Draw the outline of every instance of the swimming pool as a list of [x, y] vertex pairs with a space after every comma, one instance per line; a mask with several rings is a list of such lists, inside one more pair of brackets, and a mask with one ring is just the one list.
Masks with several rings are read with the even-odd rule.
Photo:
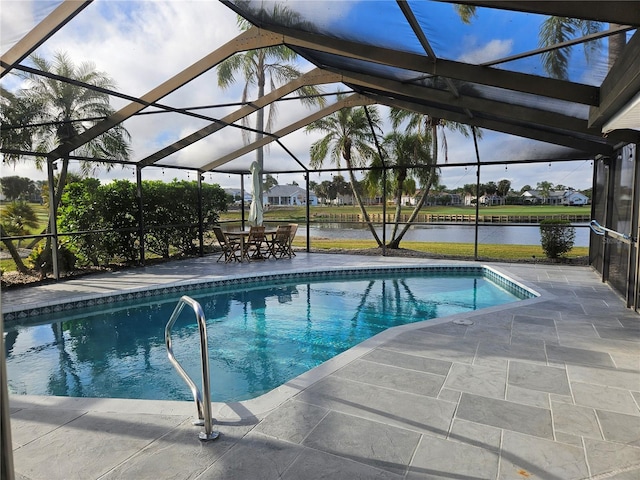
[[[139, 298], [117, 303], [111, 297], [96, 301], [89, 309], [60, 307], [58, 312], [28, 316], [22, 320], [19, 314], [7, 322], [5, 336], [9, 391], [19, 394], [155, 399], [191, 400], [191, 393], [168, 361], [164, 344], [164, 327], [180, 296], [188, 294], [200, 302], [207, 318], [211, 367], [212, 401], [224, 402], [249, 399], [267, 392], [372, 336], [394, 326], [470, 311], [534, 296], [524, 288], [485, 268], [387, 269], [374, 271], [352, 270], [329, 274], [320, 272], [304, 276], [287, 274], [256, 279], [239, 279], [194, 286], [191, 291], [140, 293]], [[177, 358], [192, 378], [199, 378], [198, 330], [192, 315], [185, 310], [173, 329], [173, 348]], [[100, 311], [95, 311], [96, 302], [100, 304]]]

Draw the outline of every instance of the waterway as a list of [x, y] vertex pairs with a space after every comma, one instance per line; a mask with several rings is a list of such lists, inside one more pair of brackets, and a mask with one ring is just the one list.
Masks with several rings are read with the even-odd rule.
[[[540, 245], [540, 230], [538, 225], [525, 224], [521, 225], [494, 225], [480, 225], [478, 233], [478, 244], [485, 244]], [[473, 224], [460, 224], [458, 225], [420, 225], [412, 226], [403, 239], [407, 241], [430, 242], [474, 243], [475, 235]], [[325, 223], [321, 225], [313, 224], [310, 228], [310, 238], [316, 237], [335, 239], [372, 239], [371, 234], [366, 226], [358, 223]], [[575, 235], [574, 246], [589, 247], [590, 230], [588, 224], [575, 224]], [[298, 235], [306, 237], [306, 230], [302, 224], [298, 231]], [[391, 237], [392, 226], [387, 225], [386, 232], [388, 241]], [[376, 226], [377, 233], [382, 236], [382, 226]]]

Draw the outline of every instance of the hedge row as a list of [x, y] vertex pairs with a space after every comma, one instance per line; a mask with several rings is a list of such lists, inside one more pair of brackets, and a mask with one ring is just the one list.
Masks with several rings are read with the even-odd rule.
[[[83, 233], [66, 237], [65, 246], [73, 252], [82, 265], [105, 265], [115, 261], [135, 261], [139, 259], [139, 203], [136, 184], [126, 180], [118, 180], [102, 185], [98, 179], [85, 179], [79, 182], [67, 185], [58, 211], [59, 233], [78, 232]], [[167, 259], [171, 252], [175, 254], [193, 254], [197, 249], [198, 229], [198, 189], [196, 181], [174, 181], [170, 183], [159, 181], [142, 181], [142, 203], [145, 249]], [[224, 190], [217, 185], [202, 184], [202, 210], [205, 229], [218, 222], [220, 212], [227, 210], [228, 198]]]

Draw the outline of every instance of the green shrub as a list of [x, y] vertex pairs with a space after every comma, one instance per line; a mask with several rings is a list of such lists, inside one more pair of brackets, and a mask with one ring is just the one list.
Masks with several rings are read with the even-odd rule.
[[[49, 258], [51, 254], [50, 250], [46, 249], [44, 245], [37, 245], [32, 251], [27, 260], [32, 264], [34, 269], [43, 273], [50, 273], [52, 270], [52, 262], [46, 262], [47, 258]], [[58, 251], [58, 264], [61, 271], [71, 271], [75, 269], [77, 261], [75, 254], [64, 245], [60, 245]]]
[[[139, 259], [139, 208], [136, 184], [125, 180], [116, 180], [102, 186], [98, 179], [85, 179], [79, 182], [68, 185], [58, 212], [60, 233], [83, 232], [68, 238], [81, 264], [103, 265], [115, 261], [133, 262]], [[158, 181], [142, 181], [142, 192], [146, 250], [165, 259], [175, 252], [180, 255], [197, 253], [199, 201], [197, 181], [174, 181], [170, 183]], [[203, 222], [205, 229], [218, 222], [219, 212], [227, 209], [227, 194], [217, 185], [202, 184], [202, 204]]]
[[556, 259], [561, 257], [568, 253], [574, 246], [575, 234], [575, 229], [568, 220], [552, 219], [547, 219], [540, 222], [541, 244], [543, 250], [548, 258], [552, 259]]

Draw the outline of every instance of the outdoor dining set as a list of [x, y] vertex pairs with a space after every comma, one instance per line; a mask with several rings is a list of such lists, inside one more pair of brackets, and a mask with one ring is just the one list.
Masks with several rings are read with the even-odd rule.
[[265, 260], [271, 258], [280, 259], [285, 257], [292, 258], [295, 254], [292, 248], [292, 243], [297, 231], [298, 224], [277, 225], [276, 229], [268, 229], [264, 226], [251, 226], [249, 230], [234, 231], [236, 230], [225, 231], [219, 226], [213, 228], [217, 240], [222, 251], [217, 261], [224, 261], [225, 263], [258, 260]]

